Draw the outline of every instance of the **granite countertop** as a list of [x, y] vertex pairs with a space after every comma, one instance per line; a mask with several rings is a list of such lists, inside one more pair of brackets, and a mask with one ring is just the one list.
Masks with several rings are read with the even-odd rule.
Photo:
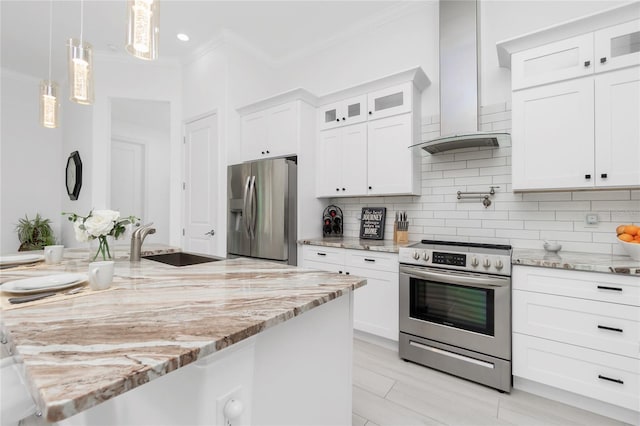
[[394, 253], [398, 253], [400, 247], [406, 247], [416, 242], [412, 241], [405, 243], [397, 243], [391, 240], [373, 240], [344, 237], [332, 237], [330, 238], [304, 239], [298, 240], [298, 244], [328, 247], [332, 247], [349, 249], [366, 250]]
[[567, 252], [561, 251], [556, 254], [537, 249], [522, 249], [514, 248], [512, 255], [512, 264], [519, 265], [533, 266], [584, 271], [609, 273], [640, 276], [640, 261], [634, 260], [628, 256], [617, 255], [595, 254], [576, 252]]
[[[136, 264], [124, 259], [116, 259], [114, 281], [110, 289], [99, 292], [86, 292], [49, 302], [45, 299], [2, 312], [1, 329], [9, 350], [24, 367], [27, 384], [38, 407], [47, 421], [56, 421], [64, 419], [260, 332], [343, 295], [366, 284], [361, 278], [293, 267], [276, 263], [241, 258], [182, 267], [175, 267], [144, 259]], [[74, 249], [66, 251], [62, 265], [49, 266], [44, 263], [1, 270], [1, 282], [59, 272], [83, 272], [87, 270], [88, 259], [73, 259]]]

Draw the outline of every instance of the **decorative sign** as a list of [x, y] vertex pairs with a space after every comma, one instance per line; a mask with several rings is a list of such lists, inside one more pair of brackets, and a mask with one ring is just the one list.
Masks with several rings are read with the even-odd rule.
[[360, 238], [365, 239], [376, 239], [381, 240], [384, 236], [384, 228], [386, 212], [386, 207], [364, 207], [362, 209], [360, 229]]

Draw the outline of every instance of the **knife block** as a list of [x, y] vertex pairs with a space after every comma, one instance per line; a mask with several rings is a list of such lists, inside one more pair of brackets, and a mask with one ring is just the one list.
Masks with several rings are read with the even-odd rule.
[[396, 231], [395, 234], [396, 234], [395, 241], [397, 243], [406, 243], [409, 241], [408, 238], [408, 231]]

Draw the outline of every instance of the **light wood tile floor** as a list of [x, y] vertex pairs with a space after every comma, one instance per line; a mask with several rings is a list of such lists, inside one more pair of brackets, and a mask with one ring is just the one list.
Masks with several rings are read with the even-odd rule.
[[449, 425], [625, 425], [618, 421], [514, 389], [511, 394], [504, 394], [484, 386], [454, 377], [444, 373], [401, 360], [396, 351], [356, 338], [354, 342], [353, 397], [353, 426]]

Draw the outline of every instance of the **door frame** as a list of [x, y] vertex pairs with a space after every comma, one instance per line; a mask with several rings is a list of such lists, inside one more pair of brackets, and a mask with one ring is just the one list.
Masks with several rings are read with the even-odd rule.
[[226, 143], [223, 143], [223, 127], [219, 108], [215, 108], [202, 114], [196, 115], [184, 120], [182, 124], [181, 169], [181, 228], [180, 237], [181, 247], [185, 247], [186, 211], [186, 193], [184, 185], [186, 182], [186, 127], [191, 124], [205, 118], [216, 116], [218, 145], [217, 149], [218, 165], [218, 183], [219, 187], [217, 205], [218, 205], [217, 216], [215, 223], [215, 229], [218, 240], [216, 250], [216, 255], [226, 257], [226, 239], [227, 183], [226, 179], [227, 167], [227, 157]]

